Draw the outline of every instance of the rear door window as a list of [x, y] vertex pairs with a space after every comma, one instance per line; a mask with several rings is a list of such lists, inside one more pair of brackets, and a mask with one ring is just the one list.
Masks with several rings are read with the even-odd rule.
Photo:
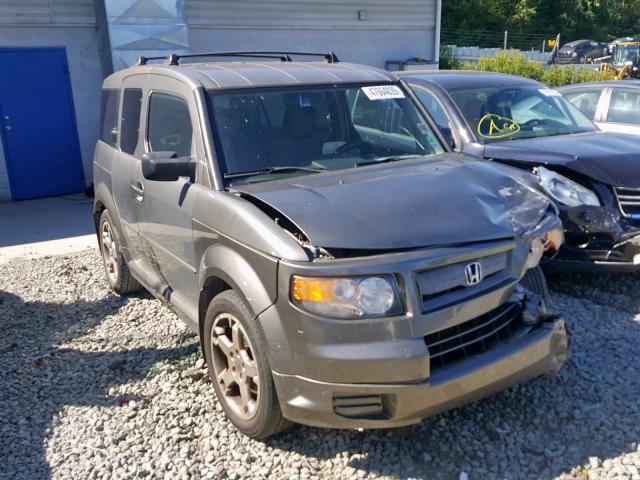
[[172, 95], [161, 93], [153, 93], [150, 98], [149, 106], [148, 131], [148, 143], [150, 151], [166, 151], [175, 152], [180, 157], [187, 157], [191, 155], [193, 134], [193, 130], [187, 102], [182, 98]]
[[139, 140], [140, 118], [142, 95], [142, 89], [125, 89], [123, 93], [123, 97], [120, 134], [120, 149], [125, 153], [134, 154]]
[[583, 113], [587, 117], [592, 120], [595, 118], [598, 105], [603, 89], [595, 89], [572, 91], [564, 94], [564, 97]]
[[640, 91], [614, 89], [611, 99], [607, 118], [607, 122], [634, 125], [640, 125]]

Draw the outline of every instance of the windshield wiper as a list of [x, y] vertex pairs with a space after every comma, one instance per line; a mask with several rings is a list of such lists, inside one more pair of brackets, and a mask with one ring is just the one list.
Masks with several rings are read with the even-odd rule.
[[298, 172], [319, 173], [326, 171], [325, 169], [312, 167], [284, 166], [277, 166], [251, 171], [229, 173], [223, 174], [225, 179], [239, 178], [278, 173], [287, 173], [289, 172], [294, 173]]
[[370, 160], [361, 162], [358, 162], [354, 165], [357, 167], [372, 165], [385, 163], [389, 163], [401, 160], [420, 157], [423, 155], [413, 154], [409, 154], [407, 155], [402, 155], [385, 157], [374, 160]]

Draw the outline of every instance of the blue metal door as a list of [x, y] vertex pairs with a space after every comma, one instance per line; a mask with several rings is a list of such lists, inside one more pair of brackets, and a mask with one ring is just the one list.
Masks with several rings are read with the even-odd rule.
[[0, 120], [5, 157], [13, 199], [19, 200], [81, 192], [85, 186], [65, 49], [61, 48], [0, 48], [0, 62], [2, 73], [0, 77]]

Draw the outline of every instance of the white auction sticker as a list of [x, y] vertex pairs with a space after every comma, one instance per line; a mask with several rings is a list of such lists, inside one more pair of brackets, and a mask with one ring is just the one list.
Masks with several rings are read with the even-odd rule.
[[561, 95], [561, 93], [557, 91], [552, 89], [545, 88], [543, 89], [539, 89], [539, 92], [544, 95], [548, 97], [560, 97]]
[[403, 91], [396, 85], [381, 85], [379, 86], [360, 87], [361, 89], [366, 95], [370, 100], [398, 99], [405, 98]]

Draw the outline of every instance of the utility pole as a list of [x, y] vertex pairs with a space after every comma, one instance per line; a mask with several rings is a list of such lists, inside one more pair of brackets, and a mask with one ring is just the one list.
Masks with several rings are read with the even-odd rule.
[[507, 50], [508, 44], [508, 31], [505, 31], [504, 34], [504, 44], [503, 49], [506, 50]]

